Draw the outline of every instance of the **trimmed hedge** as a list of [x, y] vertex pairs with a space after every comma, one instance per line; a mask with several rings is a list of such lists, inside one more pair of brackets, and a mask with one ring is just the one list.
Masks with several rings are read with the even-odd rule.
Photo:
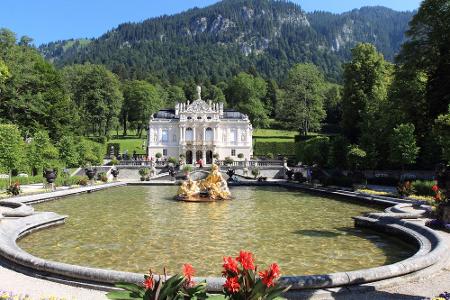
[[297, 143], [296, 152], [296, 156], [298, 161], [300, 161], [309, 165], [317, 164], [321, 166], [327, 166], [330, 144], [330, 138], [323, 136], [317, 136], [307, 140]]
[[254, 156], [264, 156], [270, 153], [274, 154], [275, 156], [279, 155], [284, 156], [294, 156], [295, 154], [296, 144], [294, 141], [288, 142], [268, 142], [256, 141], [254, 144]]
[[111, 146], [115, 147], [114, 148], [114, 156], [117, 158], [120, 152], [120, 143], [108, 143], [106, 147], [106, 155], [109, 155], [110, 153]]

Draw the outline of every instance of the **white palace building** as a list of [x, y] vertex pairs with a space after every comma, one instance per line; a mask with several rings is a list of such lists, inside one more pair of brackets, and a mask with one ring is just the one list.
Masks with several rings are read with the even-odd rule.
[[186, 164], [191, 164], [201, 159], [205, 163], [210, 165], [213, 161], [213, 154], [218, 154], [221, 160], [230, 156], [234, 161], [249, 159], [253, 156], [252, 141], [252, 126], [247, 115], [236, 111], [223, 108], [223, 103], [204, 102], [201, 98], [201, 88], [197, 88], [198, 99], [190, 103], [177, 103], [174, 109], [163, 109], [154, 114], [150, 119], [147, 144], [148, 157], [154, 158], [157, 153], [161, 153], [165, 157], [171, 157], [178, 158], [181, 154], [185, 155]]

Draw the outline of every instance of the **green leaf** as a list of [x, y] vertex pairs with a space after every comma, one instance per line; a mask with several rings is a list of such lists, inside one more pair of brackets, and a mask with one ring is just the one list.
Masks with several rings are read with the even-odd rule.
[[108, 299], [121, 300], [127, 300], [142, 299], [142, 297], [138, 294], [134, 292], [128, 291], [113, 291], [108, 293], [107, 292], [106, 296]]
[[207, 294], [208, 300], [221, 300], [226, 299], [225, 295], [221, 294]]
[[144, 295], [145, 291], [145, 288], [133, 283], [119, 282], [115, 284], [116, 287], [124, 289], [130, 291], [140, 294]]

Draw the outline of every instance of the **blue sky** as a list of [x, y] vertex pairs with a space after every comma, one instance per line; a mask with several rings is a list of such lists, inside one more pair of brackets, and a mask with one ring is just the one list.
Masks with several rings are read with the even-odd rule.
[[[203, 7], [217, 2], [217, 0], [166, 0], [162, 1], [152, 0], [39, 0], [2, 0], [0, 15], [0, 27], [6, 27], [16, 32], [18, 36], [27, 35], [34, 39], [36, 45], [52, 41], [71, 38], [96, 37], [124, 22], [136, 22], [164, 14], [173, 14], [196, 6]], [[364, 6], [382, 5], [397, 10], [409, 10], [418, 9], [421, 0], [292, 0], [301, 5], [303, 9], [307, 11], [322, 10], [334, 12], [341, 12]]]

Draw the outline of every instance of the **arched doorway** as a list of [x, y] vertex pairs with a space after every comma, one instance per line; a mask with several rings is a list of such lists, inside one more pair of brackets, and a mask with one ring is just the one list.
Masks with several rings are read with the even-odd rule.
[[211, 150], [208, 150], [206, 153], [206, 164], [212, 164], [213, 160], [213, 154]]
[[203, 155], [202, 151], [198, 150], [196, 153], [196, 161], [199, 161], [197, 160], [203, 159]]
[[192, 161], [193, 159], [192, 151], [188, 150], [187, 152], [186, 150], [186, 164], [191, 164], [194, 162]]

